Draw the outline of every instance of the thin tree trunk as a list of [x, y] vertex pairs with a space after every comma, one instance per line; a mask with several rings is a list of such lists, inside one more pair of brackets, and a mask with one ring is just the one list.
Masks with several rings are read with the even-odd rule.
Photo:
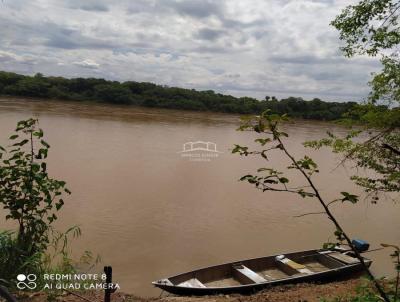
[[325, 203], [316, 187], [310, 177], [298, 164], [295, 159], [288, 151], [279, 137], [276, 139], [279, 141], [281, 148], [300, 172], [302, 173], [313, 190], [318, 200], [324, 209], [329, 218], [334, 224], [337, 229], [342, 233], [346, 241], [360, 262], [368, 276], [372, 279], [377, 290], [385, 302], [390, 302], [390, 301], [383, 289], [378, 282], [374, 276], [371, 272], [369, 268], [365, 263], [363, 258], [357, 250], [352, 243], [350, 238], [345, 232], [329, 209], [329, 208]]

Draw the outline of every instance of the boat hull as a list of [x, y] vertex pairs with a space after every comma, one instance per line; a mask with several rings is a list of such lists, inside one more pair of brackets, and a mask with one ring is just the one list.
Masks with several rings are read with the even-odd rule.
[[[248, 266], [254, 268], [260, 268], [256, 261], [263, 262], [272, 261], [276, 256], [265, 257], [246, 260], [205, 268], [159, 280], [152, 283], [155, 286], [172, 294], [189, 296], [193, 295], [198, 296], [204, 295], [227, 294], [239, 293], [242, 294], [250, 294], [260, 290], [279, 285], [292, 284], [303, 282], [326, 282], [340, 279], [352, 276], [363, 271], [363, 267], [360, 262], [352, 263], [345, 263], [332, 259], [328, 259], [341, 264], [336, 267], [321, 271], [308, 274], [301, 274], [278, 278], [275, 280], [265, 280], [265, 282], [254, 283], [226, 286], [214, 286], [206, 284], [208, 286], [200, 287], [186, 286], [175, 284], [174, 280], [180, 281], [198, 276], [200, 279], [205, 280], [207, 275], [215, 275], [217, 271], [225, 270], [239, 263], [243, 263]], [[299, 257], [306, 257], [320, 252], [323, 250], [312, 250], [309, 251], [285, 254], [288, 258], [293, 257], [300, 259]], [[364, 261], [369, 267], [371, 260], [365, 258]]]

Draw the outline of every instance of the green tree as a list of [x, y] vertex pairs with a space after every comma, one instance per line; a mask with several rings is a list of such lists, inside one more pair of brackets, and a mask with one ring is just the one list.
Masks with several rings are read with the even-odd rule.
[[380, 52], [384, 49], [393, 50], [400, 43], [400, 34], [398, 21], [400, 2], [393, 0], [363, 0], [355, 5], [351, 5], [345, 8], [336, 18], [331, 24], [339, 30], [340, 34], [340, 39], [344, 41], [345, 45], [341, 48], [346, 55], [350, 57], [359, 54], [365, 54], [375, 56], [379, 54], [386, 56]]
[[[358, 167], [366, 168], [373, 171], [374, 177], [367, 177], [356, 174], [351, 177], [358, 185], [362, 186], [372, 199], [376, 203], [382, 192], [394, 193], [397, 198], [400, 191], [400, 71], [400, 55], [398, 49], [400, 41], [400, 32], [399, 19], [400, 1], [388, 0], [363, 0], [354, 5], [347, 6], [331, 24], [339, 30], [341, 40], [345, 43], [341, 48], [346, 56], [351, 57], [358, 55], [378, 56], [382, 64], [382, 70], [374, 74], [370, 82], [371, 90], [367, 103], [354, 107], [345, 117], [344, 122], [350, 126], [354, 125], [354, 120], [363, 127], [352, 131], [343, 137], [328, 132], [328, 137], [318, 141], [309, 142], [305, 145], [317, 148], [324, 146], [332, 146], [333, 152], [344, 154], [343, 163], [350, 159]], [[397, 301], [400, 274], [399, 257], [399, 248], [395, 245], [384, 244], [385, 247], [394, 247], [395, 268], [398, 273], [394, 287], [393, 301]]]
[[[319, 148], [323, 146], [332, 146], [334, 152], [343, 154], [344, 158], [343, 163], [351, 159], [357, 166], [373, 170], [376, 177], [363, 177], [355, 174], [352, 179], [366, 190], [375, 202], [383, 192], [399, 192], [400, 187], [400, 62], [398, 48], [400, 40], [400, 28], [399, 24], [400, 2], [392, 0], [363, 0], [356, 4], [346, 7], [331, 24], [340, 31], [340, 39], [345, 43], [341, 48], [345, 55], [349, 57], [360, 55], [376, 56], [380, 58], [383, 67], [381, 72], [373, 74], [373, 78], [370, 82], [371, 90], [367, 104], [356, 106], [345, 115], [344, 123], [353, 126], [355, 120], [363, 131], [352, 131], [347, 135], [343, 137], [331, 133], [325, 139], [308, 143], [308, 146]], [[366, 136], [366, 139], [359, 139]]]
[[[21, 80], [14, 86], [15, 92], [15, 94], [24, 96], [37, 97], [43, 97], [47, 96], [49, 85], [43, 78], [39, 76], [34, 76], [36, 77], [28, 77]], [[9, 92], [10, 90], [12, 88], [9, 88]]]
[[131, 92], [128, 87], [122, 86], [118, 84], [102, 84], [94, 87], [95, 93], [95, 95], [98, 99], [103, 100], [109, 102], [113, 102], [119, 104], [130, 104], [131, 102]]

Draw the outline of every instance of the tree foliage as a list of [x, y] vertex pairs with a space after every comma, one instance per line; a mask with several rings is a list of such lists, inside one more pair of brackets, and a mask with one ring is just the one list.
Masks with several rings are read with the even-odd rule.
[[[356, 4], [346, 7], [331, 24], [340, 31], [340, 39], [345, 43], [341, 48], [346, 56], [350, 57], [358, 55], [379, 56], [382, 64], [382, 72], [375, 73], [370, 83], [372, 89], [367, 103], [355, 106], [344, 115], [343, 122], [348, 125], [357, 127], [357, 131], [351, 131], [346, 137], [328, 133], [328, 137], [319, 141], [309, 142], [305, 145], [317, 148], [328, 145], [334, 152], [344, 154], [343, 164], [349, 159], [356, 166], [373, 171], [374, 176], [361, 176], [357, 174], [352, 176], [353, 180], [367, 191], [375, 202], [379, 197], [379, 192], [399, 192], [400, 186], [400, 66], [398, 47], [400, 40], [400, 28], [399, 23], [400, 1], [363, 0]], [[393, 109], [387, 111], [387, 106]]]
[[400, 81], [399, 66], [400, 66], [398, 46], [400, 42], [400, 27], [399, 23], [400, 5], [400, 1], [392, 0], [362, 0], [358, 4], [348, 6], [336, 18], [331, 24], [340, 32], [340, 39], [345, 43], [341, 48], [345, 55], [349, 57], [357, 55], [379, 56], [383, 67], [381, 72], [374, 74], [372, 81], [370, 83], [372, 90], [370, 96], [370, 100], [374, 102], [381, 100], [385, 100], [389, 102], [400, 102], [400, 96], [399, 87]]
[[363, 0], [355, 5], [351, 5], [345, 8], [339, 16], [331, 23], [340, 33], [340, 39], [344, 41], [345, 45], [341, 48], [348, 57], [358, 54], [366, 54], [374, 56], [378, 54], [383, 49], [392, 49], [400, 43], [400, 34], [398, 20], [400, 5], [400, 1], [390, 0]]
[[30, 77], [7, 72], [0, 72], [0, 95], [22, 96], [81, 101], [100, 101], [114, 104], [118, 104], [177, 109], [245, 114], [259, 114], [267, 109], [269, 109], [278, 114], [286, 113], [290, 116], [307, 119], [324, 120], [333, 120], [339, 118], [357, 103], [352, 102], [325, 102], [317, 98], [307, 101], [299, 97], [290, 97], [279, 100], [275, 97], [267, 97], [261, 101], [254, 98], [246, 97], [237, 98], [229, 95], [224, 95], [210, 90], [202, 91], [157, 85], [152, 83], [144, 83], [129, 81], [123, 83], [92, 78], [82, 78], [68, 79], [60, 77], [45, 77], [41, 75]]
[[351, 179], [358, 185], [363, 187], [374, 203], [378, 200], [381, 192], [400, 192], [400, 154], [396, 151], [400, 149], [399, 134], [389, 131], [378, 132], [366, 140], [360, 142], [354, 139], [361, 131], [354, 131], [343, 137], [339, 136], [332, 133], [328, 133], [328, 137], [317, 141], [306, 142], [304, 146], [312, 147], [318, 149], [324, 146], [331, 146], [334, 153], [345, 153], [343, 161], [347, 160], [351, 160], [355, 167], [372, 170], [375, 172], [373, 176], [362, 176], [358, 174], [351, 175]]
[[399, 55], [396, 53], [390, 57], [386, 56], [381, 59], [381, 61], [383, 68], [381, 72], [376, 74], [375, 75], [370, 83], [372, 90], [370, 97], [373, 102], [378, 102], [376, 101], [382, 100], [389, 104], [397, 104], [397, 107], [400, 102], [400, 64]]

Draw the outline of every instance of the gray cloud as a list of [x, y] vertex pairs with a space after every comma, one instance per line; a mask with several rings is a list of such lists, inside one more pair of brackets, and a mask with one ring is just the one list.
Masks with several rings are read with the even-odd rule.
[[107, 12], [109, 10], [107, 6], [101, 4], [97, 4], [93, 3], [95, 4], [82, 4], [79, 8], [83, 10], [89, 11], [102, 12]]
[[167, 12], [170, 10], [167, 5], [163, 1], [163, 0], [150, 1], [144, 0], [137, 0], [133, 1], [129, 1], [125, 9], [128, 14], [136, 14], [151, 13], [155, 16], [160, 14], [161, 13]]
[[0, 52], [0, 62], [13, 62], [18, 60], [18, 57], [14, 54], [9, 52], [1, 51]]
[[83, 35], [77, 30], [65, 28], [60, 28], [56, 26], [53, 30], [49, 31], [46, 35], [44, 45], [50, 47], [65, 49], [112, 49], [119, 46], [112, 42], [113, 41]]
[[104, 3], [102, 3], [99, 1], [87, 0], [83, 1], [77, 0], [69, 0], [68, 2], [67, 0], [67, 5], [72, 9], [80, 9], [86, 11], [101, 12], [105, 12], [109, 11], [109, 10], [108, 6]]
[[55, 48], [68, 49], [108, 49], [119, 48], [121, 45], [112, 40], [112, 38], [100, 38], [94, 35], [86, 35], [78, 28], [73, 28], [72, 26], [62, 25], [52, 22], [39, 20], [36, 22], [29, 24], [22, 22], [7, 20], [0, 21], [0, 26], [9, 23], [2, 28], [6, 28], [4, 36], [0, 40], [6, 40], [10, 45], [33, 46], [37, 47], [44, 46]]
[[218, 30], [207, 28], [202, 28], [204, 29], [200, 29], [195, 35], [196, 38], [202, 40], [206, 40], [213, 41], [226, 34], [226, 32], [222, 30]]
[[196, 18], [204, 18], [209, 17], [213, 15], [220, 15], [222, 11], [221, 1], [204, 0], [177, 0], [175, 1], [169, 1], [169, 5], [175, 9], [178, 13]]

